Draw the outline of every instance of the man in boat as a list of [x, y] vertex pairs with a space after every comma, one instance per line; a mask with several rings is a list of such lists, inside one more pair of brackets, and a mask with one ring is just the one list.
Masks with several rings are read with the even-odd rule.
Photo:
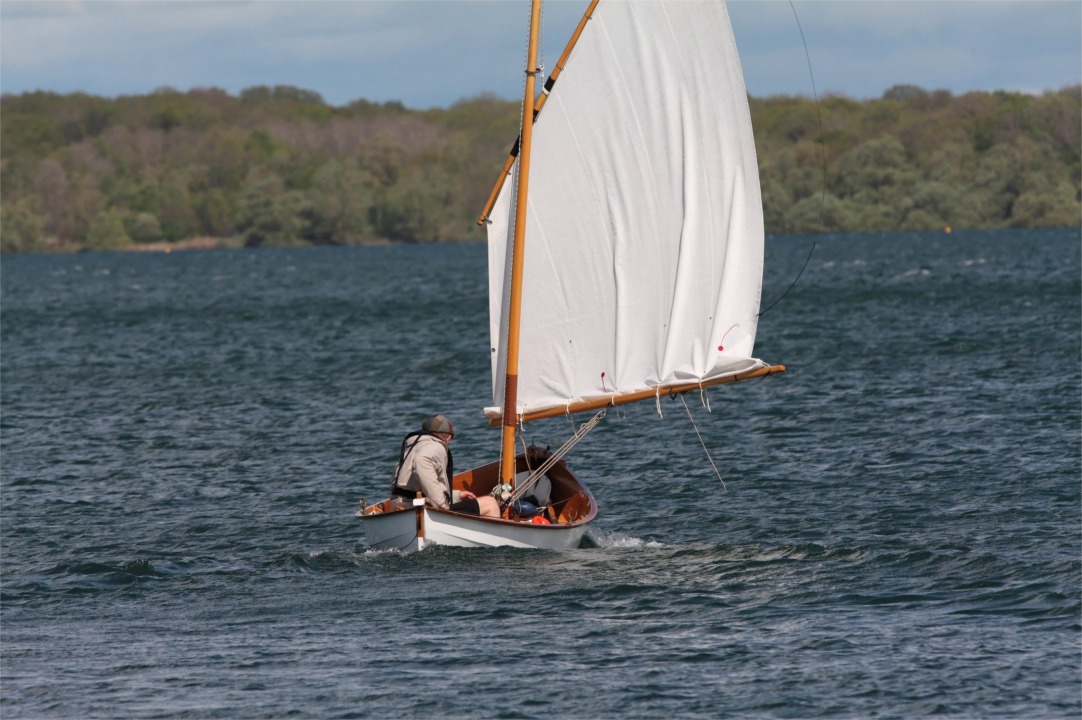
[[414, 498], [419, 490], [431, 506], [467, 514], [491, 517], [500, 517], [500, 509], [497, 500], [490, 496], [479, 497], [468, 491], [452, 490], [453, 460], [449, 445], [454, 435], [454, 428], [450, 420], [440, 414], [423, 419], [421, 431], [410, 433], [403, 441], [399, 462], [395, 468], [391, 493], [406, 498]]

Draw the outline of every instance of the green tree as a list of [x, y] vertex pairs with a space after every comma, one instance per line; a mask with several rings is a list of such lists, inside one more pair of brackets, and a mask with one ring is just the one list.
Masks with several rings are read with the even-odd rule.
[[373, 182], [370, 176], [349, 163], [331, 159], [319, 168], [313, 176], [308, 198], [311, 209], [311, 224], [308, 235], [312, 242], [319, 244], [348, 244], [372, 237], [374, 233], [370, 222], [373, 200]]
[[160, 224], [156, 216], [146, 212], [138, 212], [125, 218], [125, 228], [132, 241], [138, 244], [147, 244], [161, 241], [163, 236]]
[[89, 231], [90, 225], [107, 206], [108, 198], [96, 188], [94, 183], [89, 178], [80, 178], [72, 189], [73, 205], [72, 211], [73, 217], [71, 238], [77, 241], [83, 241]]
[[[794, 203], [792, 195], [784, 183], [772, 178], [765, 178], [762, 182], [761, 192], [765, 226], [773, 233], [794, 232], [797, 230], [790, 226], [786, 218], [787, 214]], [[818, 223], [811, 230], [818, 229]]]
[[44, 157], [65, 144], [65, 136], [48, 118], [32, 115], [5, 115], [0, 128], [0, 155], [6, 157], [17, 152], [23, 152], [38, 157]]
[[1043, 192], [1026, 191], [1019, 195], [1012, 205], [1011, 220], [1010, 225], [1017, 227], [1059, 227], [1070, 226], [1077, 227], [1082, 225], [1082, 204], [1079, 200], [1078, 194], [1069, 183], [1064, 182]]
[[454, 220], [448, 211], [447, 198], [450, 192], [449, 178], [435, 172], [426, 176], [422, 171], [415, 171], [406, 174], [388, 190], [376, 208], [377, 230], [381, 236], [394, 240], [410, 242], [429, 242], [450, 239], [454, 236], [448, 229]]
[[34, 181], [34, 188], [36, 196], [36, 203], [44, 219], [44, 231], [51, 236], [70, 235], [72, 222], [70, 185], [67, 174], [61, 163], [54, 159], [48, 158], [40, 162]]
[[123, 250], [131, 244], [131, 240], [125, 228], [123, 213], [115, 209], [109, 209], [101, 212], [90, 225], [84, 245], [86, 249], [96, 251]]
[[[129, 235], [142, 242], [155, 235], [149, 215], [157, 219], [164, 241], [201, 236], [245, 238], [250, 244], [349, 243], [372, 239], [423, 241], [482, 236], [474, 222], [518, 132], [519, 103], [487, 96], [466, 99], [446, 109], [410, 110], [399, 102], [379, 103], [359, 100], [343, 107], [329, 107], [317, 93], [288, 85], [246, 89], [238, 98], [214, 88], [183, 93], [166, 88], [147, 95], [110, 98], [39, 92], [0, 96], [0, 200], [9, 219], [29, 212], [41, 222], [41, 242], [56, 248], [81, 243], [107, 207], [123, 213]], [[946, 91], [899, 84], [870, 102], [829, 95], [816, 102], [804, 97], [750, 98], [767, 232], [985, 227], [1077, 224], [1082, 187], [1082, 85], [1036, 96], [1009, 92], [972, 92], [956, 97]]]
[[802, 199], [789, 207], [784, 216], [784, 224], [787, 232], [807, 233], [820, 232], [838, 232], [847, 231], [854, 226], [853, 211], [846, 202], [830, 194], [811, 196]]
[[214, 188], [200, 195], [194, 201], [195, 209], [202, 232], [208, 236], [222, 238], [232, 236], [236, 229], [234, 218], [236, 211], [233, 205], [234, 196], [222, 189]]
[[0, 252], [8, 253], [21, 252], [33, 252], [40, 251], [45, 249], [43, 234], [43, 221], [34, 211], [31, 207], [29, 201], [24, 199], [13, 205], [5, 203], [0, 203]]
[[245, 139], [240, 132], [218, 128], [213, 128], [202, 134], [197, 153], [198, 162], [206, 168], [206, 178], [208, 187], [229, 190], [238, 188], [246, 176], [249, 168], [249, 162], [246, 156]]
[[278, 178], [257, 178], [246, 184], [242, 196], [237, 227], [245, 247], [267, 247], [304, 245], [309, 223], [307, 218], [310, 212], [310, 205], [300, 191], [284, 191]]
[[194, 210], [186, 174], [176, 170], [170, 170], [163, 179], [159, 199], [157, 216], [160, 222], [164, 239], [173, 242], [197, 235], [199, 230], [198, 218]]
[[839, 158], [837, 179], [832, 188], [852, 209], [850, 229], [861, 228], [877, 231], [887, 231], [902, 228], [906, 214], [913, 208], [912, 194], [920, 182], [919, 173], [908, 160], [904, 146], [893, 136], [884, 135], [865, 142]]

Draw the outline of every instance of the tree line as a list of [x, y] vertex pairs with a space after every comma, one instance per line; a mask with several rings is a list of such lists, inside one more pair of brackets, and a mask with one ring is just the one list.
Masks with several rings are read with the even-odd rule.
[[[318, 93], [290, 86], [258, 87], [233, 96], [219, 89], [171, 90], [111, 99], [83, 94], [26, 93], [0, 96], [0, 249], [6, 252], [121, 249], [201, 240], [204, 244], [254, 247], [387, 242], [435, 242], [482, 237], [475, 222], [517, 133], [519, 103], [486, 95], [464, 100], [447, 109], [411, 110], [397, 102], [375, 103], [362, 99], [341, 107], [327, 105]], [[971, 92], [960, 96], [906, 85], [893, 87], [876, 100], [858, 101], [834, 95], [817, 102], [800, 97], [749, 98], [757, 148], [767, 233], [1071, 226], [1082, 223], [1082, 151], [1082, 86], [1036, 95], [1007, 92]]]

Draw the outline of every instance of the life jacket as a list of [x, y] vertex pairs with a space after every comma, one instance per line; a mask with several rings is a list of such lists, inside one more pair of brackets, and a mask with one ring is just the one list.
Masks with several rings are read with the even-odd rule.
[[[406, 458], [417, 444], [422, 436], [428, 435], [436, 437], [435, 433], [419, 430], [407, 434], [402, 441], [399, 459], [393, 471], [391, 486], [391, 494], [413, 499], [417, 491], [400, 486], [397, 482], [400, 470]], [[446, 491], [447, 495], [446, 499], [449, 505], [453, 497], [452, 489], [450, 485], [453, 481], [454, 474], [453, 469], [453, 455], [449, 446], [441, 441], [446, 453], [447, 460], [446, 465], [446, 473], [449, 485]]]

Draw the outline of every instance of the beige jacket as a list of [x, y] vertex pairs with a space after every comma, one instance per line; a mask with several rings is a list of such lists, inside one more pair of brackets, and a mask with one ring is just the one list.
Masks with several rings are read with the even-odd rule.
[[421, 435], [412, 449], [408, 451], [402, 463], [395, 471], [395, 484], [412, 491], [421, 491], [425, 497], [428, 504], [438, 508], [447, 509], [451, 503], [459, 501], [459, 491], [451, 491], [451, 481], [447, 475], [447, 447], [443, 441], [433, 435]]

